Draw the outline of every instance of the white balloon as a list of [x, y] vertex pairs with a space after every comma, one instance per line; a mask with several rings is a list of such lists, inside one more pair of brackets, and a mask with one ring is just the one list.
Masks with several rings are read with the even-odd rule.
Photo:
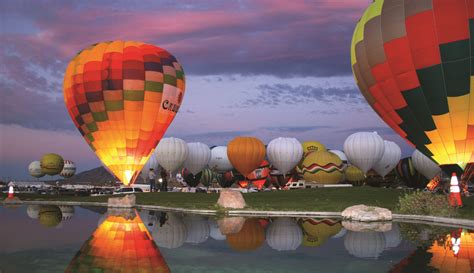
[[27, 215], [32, 219], [38, 219], [39, 217], [40, 206], [38, 205], [29, 205], [27, 208]]
[[157, 223], [152, 232], [152, 236], [157, 245], [165, 248], [172, 249], [181, 247], [184, 243], [187, 236], [187, 230], [185, 225], [181, 217], [173, 213], [167, 213], [167, 219], [165, 223], [161, 227]]
[[209, 238], [210, 232], [210, 228], [208, 223], [207, 218], [199, 215], [186, 215], [183, 220], [186, 227], [187, 232], [187, 236], [185, 242], [193, 244], [199, 244], [205, 242]]
[[38, 177], [44, 176], [44, 175], [41, 169], [40, 161], [34, 161], [30, 163], [28, 167], [29, 174], [34, 177]]
[[344, 152], [351, 163], [366, 173], [382, 158], [384, 151], [384, 143], [382, 138], [375, 132], [359, 132], [351, 135], [345, 140], [344, 145]]
[[222, 234], [219, 228], [217, 221], [213, 219], [209, 219], [208, 224], [209, 222], [210, 232], [210, 237], [216, 240], [220, 241], [221, 240], [226, 240], [226, 235]]
[[343, 163], [347, 164], [348, 162], [347, 155], [346, 157], [345, 153], [339, 150], [328, 150], [328, 151], [337, 155], [343, 162]]
[[147, 228], [149, 232], [152, 232], [157, 222], [157, 218], [154, 211], [146, 210], [142, 210], [138, 213], [143, 223]]
[[188, 147], [185, 141], [178, 138], [170, 137], [168, 138], [163, 138], [159, 143], [156, 148], [156, 152], [155, 153], [160, 165], [170, 173], [175, 171], [183, 164], [186, 159], [188, 155]]
[[188, 155], [184, 163], [184, 167], [191, 173], [194, 175], [198, 174], [201, 171], [207, 166], [211, 158], [211, 151], [207, 145], [203, 143], [195, 142], [197, 143], [188, 143]]
[[441, 172], [441, 168], [434, 162], [419, 151], [415, 149], [412, 155], [412, 161], [415, 168], [418, 171], [426, 177], [426, 178], [431, 180], [434, 177], [439, 173]]
[[218, 147], [214, 147], [211, 151], [211, 158], [209, 164], [209, 168], [214, 170], [218, 172], [224, 172], [229, 171], [233, 169], [233, 167], [227, 156], [227, 147], [225, 146], [216, 146]]
[[399, 246], [402, 240], [401, 235], [400, 229], [397, 223], [392, 222], [392, 229], [389, 231], [383, 233], [385, 237], [385, 244], [386, 242], [385, 248], [395, 248]]
[[297, 225], [293, 219], [289, 218], [276, 218], [268, 227], [266, 234], [266, 239], [267, 243], [271, 248], [279, 251], [283, 251], [296, 250], [300, 245], [302, 241], [303, 235], [301, 228]]
[[331, 237], [334, 238], [340, 238], [344, 236], [346, 236], [344, 235], [348, 232], [347, 231], [345, 228], [341, 228], [341, 230], [335, 235]]
[[297, 139], [293, 138], [286, 138], [280, 137], [270, 141], [267, 147], [267, 153], [268, 159], [272, 165], [276, 167], [282, 174], [288, 173], [291, 169], [295, 167], [301, 159], [303, 155], [303, 149], [301, 143]]
[[60, 174], [59, 175], [66, 178], [72, 177], [75, 173], [76, 172], [76, 168], [75, 163], [69, 160], [64, 160], [64, 166]]
[[159, 163], [156, 156], [156, 151], [152, 153], [147, 162], [144, 166], [141, 171], [141, 176], [144, 181], [148, 181], [148, 177], [150, 170], [150, 169], [154, 169], [155, 174], [159, 174], [158, 173], [160, 169]]
[[373, 232], [375, 231], [362, 232], [348, 231], [344, 238], [344, 245], [347, 251], [353, 256], [359, 258], [364, 258], [377, 259], [385, 249], [385, 238], [383, 232]]
[[389, 141], [384, 140], [384, 152], [382, 157], [373, 167], [373, 168], [377, 173], [383, 177], [385, 177], [390, 171], [394, 169], [399, 162], [401, 157], [401, 150], [400, 148], [395, 142]]

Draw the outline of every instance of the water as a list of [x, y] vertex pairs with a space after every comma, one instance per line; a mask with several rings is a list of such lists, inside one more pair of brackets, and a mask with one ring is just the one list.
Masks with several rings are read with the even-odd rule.
[[[330, 219], [290, 218], [226, 218], [218, 221], [209, 217], [176, 213], [164, 213], [156, 211], [108, 211], [104, 208], [37, 206], [6, 208], [0, 206], [0, 273], [41, 272], [195, 272], [360, 272], [368, 273], [377, 272], [454, 272], [467, 273], [474, 272], [474, 231], [456, 228], [399, 223], [369, 227], [378, 231], [350, 231], [370, 228]], [[457, 244], [455, 237], [459, 237], [460, 247], [456, 256]]]

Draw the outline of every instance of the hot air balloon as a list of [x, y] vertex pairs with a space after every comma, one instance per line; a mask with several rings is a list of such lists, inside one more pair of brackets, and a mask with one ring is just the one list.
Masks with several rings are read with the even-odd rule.
[[348, 231], [344, 238], [344, 245], [347, 251], [353, 256], [359, 258], [373, 259], [377, 259], [381, 254], [384, 250], [386, 245], [385, 240], [384, 233], [380, 232], [369, 231], [363, 232]]
[[370, 105], [389, 126], [422, 153], [441, 165], [473, 162], [474, 141], [474, 102], [472, 98], [470, 37], [470, 20], [473, 16], [471, 1], [462, 0], [444, 1], [433, 0], [419, 1], [408, 1], [400, 0], [388, 1], [376, 0], [367, 9], [355, 28], [351, 48], [351, 60], [354, 76], [361, 91]]
[[243, 226], [239, 232], [232, 234], [228, 234], [226, 237], [227, 244], [234, 250], [243, 252], [256, 250], [262, 245], [265, 240], [265, 233], [264, 229], [260, 224], [258, 218], [250, 218], [245, 221]]
[[34, 161], [30, 163], [28, 167], [29, 174], [34, 177], [37, 178], [43, 177], [45, 175], [42, 171], [40, 161]]
[[306, 246], [313, 247], [322, 246], [329, 238], [338, 234], [342, 227], [341, 222], [330, 219], [324, 219], [302, 218], [301, 221], [301, 225], [303, 229], [303, 245]]
[[349, 161], [354, 165], [366, 173], [382, 158], [384, 151], [384, 143], [382, 138], [375, 132], [359, 132], [351, 135], [345, 140], [344, 145], [344, 151]]
[[226, 235], [222, 234], [219, 228], [217, 221], [213, 219], [209, 218], [208, 223], [209, 223], [210, 231], [210, 237], [215, 240], [219, 241], [226, 240]]
[[232, 171], [228, 171], [223, 174], [218, 174], [217, 176], [217, 180], [220, 186], [224, 188], [227, 188], [232, 186], [236, 181], [237, 180], [234, 175]]
[[373, 167], [374, 170], [383, 178], [392, 170], [394, 169], [397, 164], [400, 160], [401, 156], [401, 150], [400, 148], [395, 142], [389, 141], [384, 140], [384, 152], [382, 157]]
[[313, 181], [324, 184], [335, 184], [340, 182], [342, 178], [343, 174], [343, 164], [340, 158], [336, 155], [327, 151], [319, 151], [310, 153], [304, 160], [302, 164], [302, 168], [298, 170], [303, 177], [305, 181]]
[[300, 246], [302, 242], [303, 234], [301, 228], [297, 225], [293, 219], [289, 218], [276, 218], [268, 227], [266, 233], [266, 237], [267, 243], [271, 248], [279, 251], [283, 251], [296, 250]]
[[199, 244], [205, 242], [208, 238], [210, 234], [210, 229], [207, 220], [204, 216], [196, 215], [186, 215], [183, 219], [187, 232], [187, 236], [185, 242], [193, 244]]
[[217, 181], [217, 175], [215, 172], [208, 168], [202, 169], [200, 181], [203, 186], [208, 187], [209, 187], [216, 178]]
[[434, 162], [416, 149], [412, 154], [412, 159], [413, 165], [417, 171], [421, 173], [424, 177], [430, 180], [435, 177], [435, 176], [441, 172], [441, 168]]
[[278, 169], [282, 174], [285, 174], [295, 167], [302, 158], [303, 154], [303, 150], [302, 145], [297, 139], [293, 138], [284, 138], [280, 137], [270, 141], [267, 147], [267, 155], [268, 159], [272, 165]]
[[416, 188], [420, 188], [421, 189], [425, 187], [428, 182], [429, 181], [420, 174], [414, 167], [411, 157], [407, 157], [400, 160], [395, 169], [397, 174], [403, 181], [408, 187]]
[[225, 146], [217, 146], [211, 149], [211, 158], [208, 164], [210, 168], [217, 172], [223, 172], [230, 171], [234, 168], [233, 167], [227, 156], [227, 147]]
[[74, 217], [75, 211], [74, 206], [60, 205], [59, 208], [61, 212], [62, 217], [62, 221], [65, 221], [69, 220]]
[[185, 141], [178, 138], [170, 137], [168, 138], [163, 138], [160, 142], [156, 148], [156, 156], [158, 160], [160, 165], [167, 171], [171, 173], [177, 170], [181, 166], [182, 166], [186, 159], [188, 155], [188, 147]]
[[325, 151], [327, 150], [325, 146], [321, 143], [317, 141], [307, 141], [302, 143], [303, 153], [303, 158], [305, 158], [309, 153], [319, 151]]
[[261, 164], [265, 157], [265, 146], [261, 141], [256, 138], [252, 137], [237, 137], [228, 143], [227, 151], [227, 155], [229, 160], [236, 169], [245, 177], [246, 177]]
[[402, 240], [400, 229], [397, 223], [393, 222], [392, 223], [392, 227], [390, 231], [383, 232], [385, 239], [385, 248], [387, 249], [394, 248], [398, 247]]
[[261, 190], [270, 179], [270, 166], [267, 160], [263, 160], [259, 167], [250, 173], [247, 177], [247, 181], [249, 182], [258, 189]]
[[210, 160], [211, 156], [211, 151], [207, 145], [202, 143], [196, 142], [198, 143], [188, 143], [188, 155], [184, 163], [184, 167], [190, 172], [195, 175], [203, 170], [208, 164]]
[[365, 178], [365, 174], [358, 168], [353, 165], [349, 165], [344, 171], [345, 177], [346, 180], [350, 182], [355, 186], [362, 185]]
[[72, 59], [67, 68], [64, 78], [64, 98], [67, 109], [75, 125], [102, 163], [126, 185], [133, 184], [143, 166], [166, 131], [179, 109], [184, 95], [185, 82], [183, 69], [175, 57], [163, 49], [149, 44], [131, 41], [113, 41], [97, 43], [81, 51]]
[[186, 183], [191, 187], [196, 187], [201, 181], [201, 177], [202, 173], [199, 173], [196, 175], [191, 174], [186, 168], [183, 168], [181, 172], [181, 174]]
[[60, 155], [52, 153], [50, 153], [42, 156], [40, 163], [42, 173], [49, 175], [55, 175], [59, 174], [62, 170], [64, 166], [64, 161], [63, 159]]
[[40, 207], [40, 208], [38, 216], [39, 222], [42, 225], [46, 227], [55, 227], [59, 225], [61, 223], [62, 219], [62, 214], [60, 209], [58, 206], [50, 205], [44, 205]]
[[154, 169], [155, 174], [160, 172], [160, 166], [158, 160], [156, 156], [156, 153], [152, 153], [151, 155], [143, 167], [141, 171], [141, 176], [144, 181], [148, 181], [148, 177], [149, 175], [150, 169]]
[[74, 163], [75, 162], [73, 162], [69, 160], [64, 160], [64, 165], [62, 170], [59, 175], [65, 178], [69, 178], [73, 176], [75, 176], [74, 175], [76, 171], [76, 167]]
[[40, 205], [28, 205], [27, 210], [27, 215], [32, 219], [37, 219], [39, 218], [39, 214], [41, 207]]
[[86, 241], [65, 270], [66, 273], [87, 272], [170, 272], [169, 268], [150, 234], [135, 211], [130, 217], [110, 215], [104, 221], [94, 232], [90, 238]]
[[343, 152], [339, 150], [331, 150], [333, 149], [329, 150], [329, 152], [336, 154], [342, 161], [345, 165], [349, 163], [347, 157], [344, 152]]
[[181, 247], [184, 243], [187, 237], [187, 232], [186, 227], [183, 221], [182, 217], [174, 213], [166, 213], [166, 222], [162, 225], [159, 224], [153, 229], [152, 234], [154, 240], [159, 247], [165, 247], [163, 248], [173, 249]]

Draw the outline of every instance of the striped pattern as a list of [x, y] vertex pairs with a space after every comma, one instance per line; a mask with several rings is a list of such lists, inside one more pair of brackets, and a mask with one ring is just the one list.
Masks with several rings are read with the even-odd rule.
[[309, 173], [314, 174], [320, 171], [328, 173], [331, 173], [336, 171], [338, 172], [343, 172], [343, 165], [337, 165], [333, 163], [329, 163], [325, 165], [321, 166], [319, 164], [315, 163], [314, 163], [309, 166], [303, 166], [303, 168], [298, 170], [300, 171], [299, 172], [304, 175], [305, 173]]
[[78, 53], [69, 64], [65, 74], [63, 87], [66, 107], [76, 127], [99, 158], [124, 184], [132, 184], [149, 157], [151, 152], [164, 134], [179, 108], [184, 95], [185, 81], [183, 69], [175, 57], [165, 50], [155, 46], [139, 42], [127, 41], [114, 41], [95, 44]]
[[474, 80], [473, 58], [474, 46], [470, 40], [474, 33], [474, 0], [375, 0], [368, 8], [356, 26], [351, 44], [351, 60], [353, 72], [360, 90], [370, 105], [387, 124], [417, 149], [440, 165], [474, 161], [474, 94]]

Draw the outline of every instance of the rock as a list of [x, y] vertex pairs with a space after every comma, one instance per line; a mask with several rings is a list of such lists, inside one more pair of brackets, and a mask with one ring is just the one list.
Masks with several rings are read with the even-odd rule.
[[246, 203], [240, 191], [235, 191], [227, 189], [225, 189], [221, 191], [220, 196], [217, 203], [220, 206], [224, 208], [239, 209], [243, 209], [246, 205]]
[[110, 198], [108, 200], [108, 207], [117, 208], [132, 208], [135, 206], [136, 200], [136, 196], [134, 195], [125, 195], [124, 197]]
[[347, 221], [343, 221], [342, 224], [344, 228], [351, 231], [360, 232], [376, 231], [377, 232], [386, 232], [391, 230], [392, 228], [392, 223], [390, 222], [363, 222]]
[[369, 206], [361, 205], [357, 205], [346, 208], [341, 214], [344, 220], [348, 220], [366, 222], [388, 221], [392, 221], [392, 214], [390, 210], [383, 208]]
[[242, 228], [245, 222], [245, 218], [243, 217], [224, 217], [226, 218], [219, 219], [217, 222], [220, 231], [223, 235], [232, 234], [238, 233]]

